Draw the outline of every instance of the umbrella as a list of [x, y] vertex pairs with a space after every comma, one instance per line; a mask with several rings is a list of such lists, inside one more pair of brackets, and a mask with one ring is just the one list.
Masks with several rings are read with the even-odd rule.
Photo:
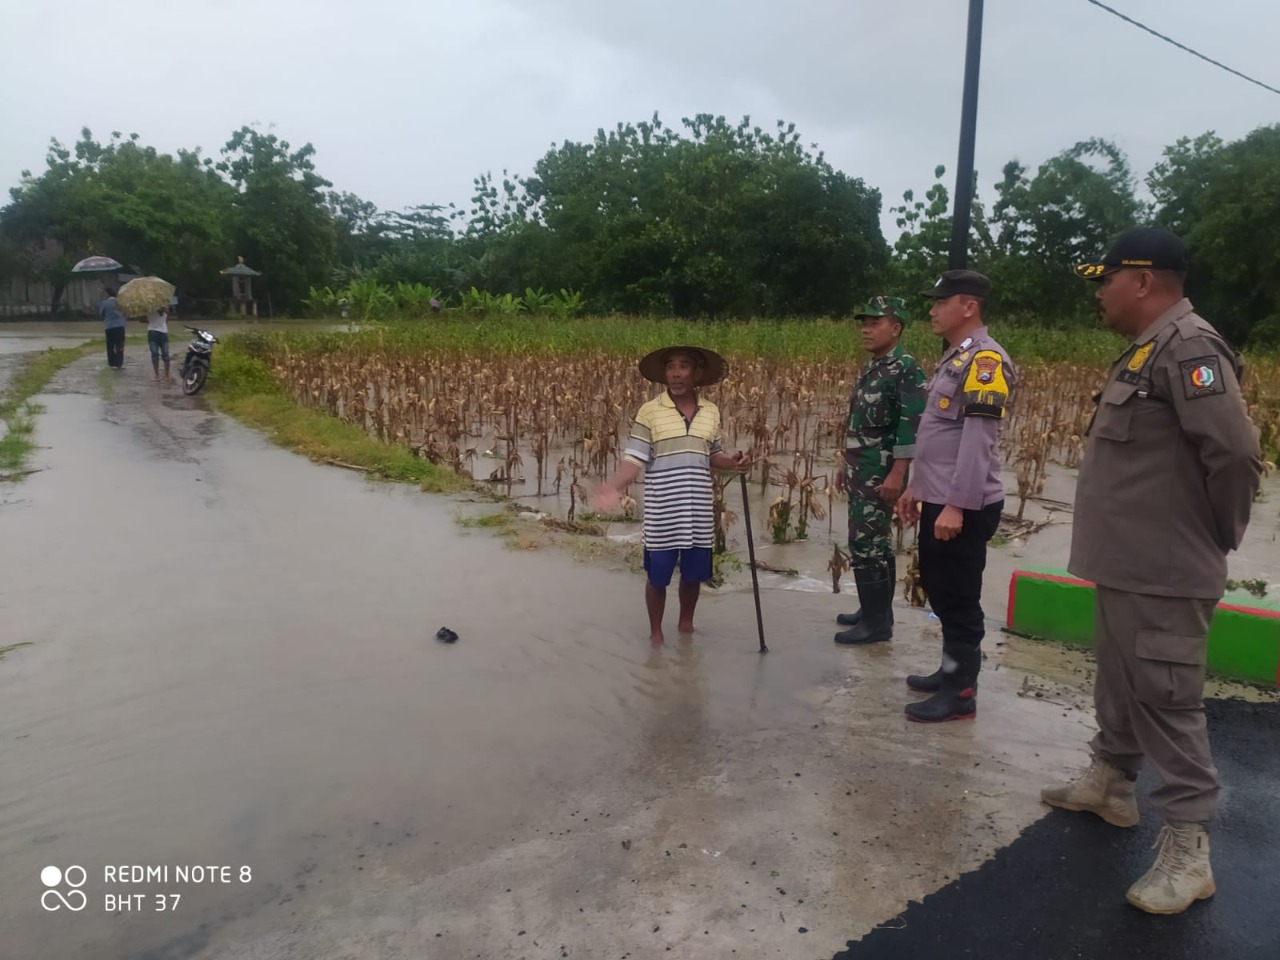
[[130, 280], [120, 288], [116, 298], [117, 306], [121, 312], [130, 317], [144, 316], [170, 304], [176, 288], [173, 284], [153, 275]]
[[124, 265], [110, 257], [102, 256], [91, 256], [77, 262], [72, 268], [72, 273], [79, 273], [101, 271], [118, 271], [123, 269]]

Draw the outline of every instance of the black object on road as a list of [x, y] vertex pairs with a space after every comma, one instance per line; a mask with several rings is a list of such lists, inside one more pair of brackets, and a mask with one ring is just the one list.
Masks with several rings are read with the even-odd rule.
[[458, 634], [447, 627], [441, 627], [436, 634], [436, 639], [441, 642], [449, 644], [455, 643], [458, 639]]

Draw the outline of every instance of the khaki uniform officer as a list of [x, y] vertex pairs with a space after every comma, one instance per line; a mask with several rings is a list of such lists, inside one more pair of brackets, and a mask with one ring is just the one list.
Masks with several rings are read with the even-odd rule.
[[1132, 339], [1129, 347], [1112, 366], [1087, 435], [1076, 495], [1069, 571], [1097, 584], [1095, 615], [1097, 737], [1092, 740], [1093, 764], [1078, 782], [1042, 791], [1045, 803], [1095, 813], [1116, 826], [1129, 827], [1139, 822], [1133, 784], [1145, 756], [1155, 767], [1162, 784], [1152, 793], [1152, 804], [1166, 821], [1155, 865], [1127, 891], [1129, 903], [1153, 914], [1177, 913], [1214, 893], [1206, 826], [1214, 814], [1220, 788], [1211, 759], [1202, 699], [1209, 625], [1226, 583], [1226, 554], [1241, 543], [1261, 474], [1259, 439], [1240, 392], [1238, 357], [1212, 326], [1196, 314], [1182, 292], [1187, 258], [1183, 242], [1167, 231], [1145, 227], [1122, 234], [1100, 263], [1078, 266], [1077, 274], [1101, 283], [1096, 294], [1106, 325]]

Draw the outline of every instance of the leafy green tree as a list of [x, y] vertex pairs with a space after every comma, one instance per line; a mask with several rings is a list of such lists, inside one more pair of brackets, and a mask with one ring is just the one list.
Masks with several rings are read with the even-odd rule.
[[336, 263], [354, 266], [372, 263], [387, 252], [388, 246], [381, 233], [383, 218], [376, 205], [349, 192], [329, 191], [326, 196], [326, 206], [333, 223], [334, 233], [334, 258]]
[[103, 207], [80, 163], [71, 151], [53, 138], [46, 155], [46, 170], [38, 176], [24, 169], [20, 185], [10, 190], [11, 202], [0, 213], [0, 233], [5, 240], [12, 272], [33, 280], [50, 282], [54, 285], [53, 310], [57, 309], [74, 263], [90, 251], [104, 251], [108, 238], [101, 236]]
[[1186, 238], [1190, 248], [1192, 265], [1188, 291], [1200, 310], [1236, 345], [1280, 347], [1280, 125], [1262, 126], [1241, 140], [1226, 145], [1210, 131], [1192, 140], [1184, 137], [1165, 150], [1164, 158], [1146, 179], [1155, 200], [1155, 219]]
[[1026, 168], [1014, 161], [1007, 163], [996, 189], [999, 198], [992, 209], [993, 243], [989, 263], [998, 302], [1009, 310], [1050, 321], [1072, 316], [1083, 319], [1089, 316], [1087, 290], [1071, 271], [1075, 264], [1097, 257], [1120, 232], [1136, 224], [1139, 214], [1135, 180], [1126, 157], [1116, 145], [1100, 138], [1080, 142], [1042, 163], [1033, 179], [1026, 176]]
[[[139, 144], [136, 133], [126, 138], [115, 132], [106, 144], [98, 143], [87, 128], [71, 150], [52, 140], [44, 173], [37, 178], [24, 170], [22, 185], [10, 191], [13, 202], [0, 214], [0, 230], [18, 251], [28, 251], [25, 273], [59, 284], [58, 298], [74, 261], [92, 252], [105, 254], [165, 277], [190, 294], [216, 289], [219, 271], [228, 253], [227, 219], [233, 192], [199, 151], [179, 151], [176, 157]], [[61, 254], [47, 257], [51, 240]]]
[[890, 274], [890, 286], [894, 294], [911, 297], [933, 284], [940, 273], [948, 269], [950, 243], [953, 223], [949, 192], [943, 180], [946, 172], [945, 166], [937, 165], [934, 171], [935, 182], [926, 190], [923, 199], [918, 199], [914, 190], [904, 191], [902, 205], [890, 208], [890, 212], [896, 215], [896, 225], [902, 232], [894, 245], [894, 258]]
[[302, 301], [311, 286], [322, 286], [330, 276], [336, 248], [336, 230], [324, 189], [333, 185], [315, 172], [312, 144], [293, 150], [289, 142], [246, 126], [235, 132], [222, 150], [223, 159], [218, 166], [236, 188], [231, 215], [232, 232], [238, 255], [264, 274], [255, 285], [255, 293], [265, 289], [275, 310], [288, 309]]
[[585, 289], [594, 303], [628, 311], [672, 312], [685, 316], [726, 316], [845, 313], [887, 263], [888, 252], [878, 225], [880, 193], [830, 167], [823, 155], [807, 152], [793, 126], [780, 123], [774, 134], [751, 125], [748, 117], [735, 126], [708, 114], [682, 120], [682, 133], [668, 127], [656, 116], [650, 121], [599, 132], [591, 144], [566, 143], [548, 153], [505, 206], [501, 195], [487, 197], [490, 212], [507, 210], [547, 229], [547, 236], [527, 229], [527, 237], [540, 238], [561, 273], [544, 284]]

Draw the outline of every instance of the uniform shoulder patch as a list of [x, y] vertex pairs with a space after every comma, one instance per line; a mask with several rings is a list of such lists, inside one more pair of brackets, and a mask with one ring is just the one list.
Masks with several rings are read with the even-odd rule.
[[986, 416], [998, 418], [1003, 417], [1009, 394], [1009, 389], [1001, 354], [991, 350], [981, 350], [975, 354], [970, 364], [964, 385], [965, 402], [964, 415], [969, 416]]
[[1186, 399], [1195, 399], [1225, 393], [1226, 387], [1223, 381], [1219, 357], [1215, 355], [1207, 355], [1181, 361], [1179, 365]]

